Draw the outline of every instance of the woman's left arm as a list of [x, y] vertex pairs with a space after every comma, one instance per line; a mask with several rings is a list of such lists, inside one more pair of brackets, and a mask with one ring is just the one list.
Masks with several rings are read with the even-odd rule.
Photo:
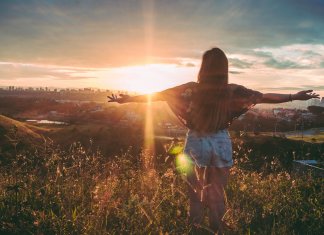
[[308, 100], [314, 98], [319, 98], [319, 94], [314, 93], [313, 90], [304, 90], [293, 94], [285, 94], [271, 93], [267, 93], [263, 94], [261, 99], [257, 102], [260, 103], [280, 103], [287, 102], [295, 100]]

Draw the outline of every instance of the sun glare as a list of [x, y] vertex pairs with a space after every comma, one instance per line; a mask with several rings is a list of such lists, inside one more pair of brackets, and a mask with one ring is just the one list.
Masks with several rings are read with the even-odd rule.
[[169, 73], [172, 68], [162, 65], [151, 64], [149, 65], [137, 66], [126, 68], [124, 68], [124, 72], [132, 76], [125, 85], [126, 89], [129, 90], [147, 94], [161, 90], [169, 87], [171, 83], [169, 78], [165, 76]]
[[145, 119], [144, 141], [144, 150], [150, 152], [148, 153], [154, 154], [155, 151], [154, 146], [154, 134], [153, 121], [151, 105], [152, 105], [151, 97], [152, 96], [148, 95], [148, 99], [147, 103]]
[[147, 64], [145, 65], [131, 66], [115, 68], [110, 69], [105, 72], [103, 71], [100, 76], [102, 77], [104, 82], [102, 85], [106, 87], [114, 87], [121, 90], [126, 90], [146, 94], [163, 90], [183, 83], [188, 82], [194, 73], [193, 68], [184, 67], [180, 67], [175, 64]]

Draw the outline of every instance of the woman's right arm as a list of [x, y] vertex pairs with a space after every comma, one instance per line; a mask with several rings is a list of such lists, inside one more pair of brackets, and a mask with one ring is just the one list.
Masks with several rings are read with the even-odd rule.
[[108, 96], [108, 102], [128, 103], [129, 102], [140, 102], [161, 101], [168, 101], [173, 99], [177, 97], [180, 97], [185, 90], [192, 87], [196, 83], [192, 82], [187, 83], [155, 93], [142, 95], [135, 96], [131, 96], [120, 94], [119, 97], [113, 94], [110, 96]]
[[163, 96], [158, 92], [157, 93], [141, 95], [136, 96], [132, 96], [121, 94], [120, 94], [118, 98], [116, 95], [112, 94], [111, 96], [107, 96], [109, 100], [107, 101], [110, 102], [116, 102], [121, 104], [125, 103], [134, 102], [142, 102], [157, 101], [161, 101], [163, 100]]

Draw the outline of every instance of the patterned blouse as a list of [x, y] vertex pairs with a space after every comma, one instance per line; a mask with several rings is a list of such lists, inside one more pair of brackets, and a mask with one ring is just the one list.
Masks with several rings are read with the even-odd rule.
[[[190, 121], [192, 116], [192, 113], [196, 111], [193, 108], [193, 100], [196, 94], [202, 91], [202, 85], [198, 83], [194, 82], [190, 82], [173, 88], [171, 88], [158, 93], [162, 100], [166, 101], [172, 110], [184, 125], [190, 129], [194, 129]], [[229, 84], [228, 87], [229, 91], [228, 102], [229, 116], [227, 121], [221, 129], [225, 129], [230, 125], [232, 121], [247, 111], [256, 104], [262, 99], [262, 93], [245, 87], [240, 85], [234, 84]]]

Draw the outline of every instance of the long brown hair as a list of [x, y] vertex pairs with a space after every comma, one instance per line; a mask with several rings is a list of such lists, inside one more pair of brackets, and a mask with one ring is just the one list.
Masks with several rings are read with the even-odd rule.
[[204, 133], [214, 132], [226, 128], [229, 121], [229, 102], [228, 79], [228, 61], [224, 52], [218, 48], [213, 48], [204, 53], [200, 70], [198, 76], [198, 82], [197, 91], [193, 100], [193, 108], [191, 118], [191, 122], [194, 129], [199, 132]]

